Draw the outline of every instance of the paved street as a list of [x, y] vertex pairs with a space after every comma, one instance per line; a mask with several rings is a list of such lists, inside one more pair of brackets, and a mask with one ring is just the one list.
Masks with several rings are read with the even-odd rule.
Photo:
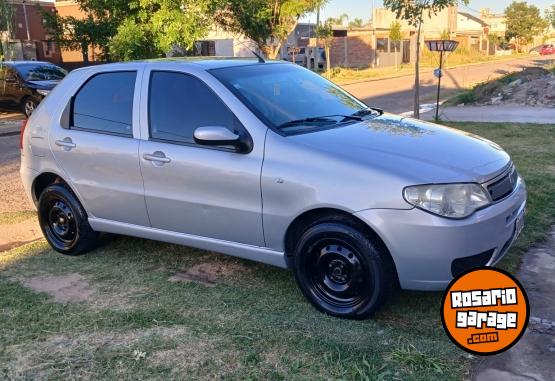
[[[536, 56], [532, 57], [514, 59], [466, 66], [445, 70], [442, 82], [442, 94], [446, 96], [458, 90], [468, 88], [476, 84], [499, 77], [508, 73], [521, 70], [523, 67], [544, 65], [555, 63], [553, 56], [549, 57]], [[413, 110], [413, 92], [414, 76], [404, 76], [404, 77], [364, 82], [342, 86], [348, 91], [369, 105], [382, 108], [388, 112], [401, 113]], [[428, 74], [421, 74], [421, 103], [431, 103], [435, 101], [437, 89], [437, 79], [433, 75], [433, 69]]]

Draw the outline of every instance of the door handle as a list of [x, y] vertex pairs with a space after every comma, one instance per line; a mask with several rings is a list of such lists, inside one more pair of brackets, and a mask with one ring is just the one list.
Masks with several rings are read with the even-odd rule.
[[165, 156], [166, 155], [162, 152], [158, 151], [152, 154], [146, 154], [142, 156], [145, 160], [153, 162], [166, 164], [171, 162], [171, 159]]
[[74, 148], [76, 148], [76, 144], [72, 142], [71, 138], [67, 137], [62, 140], [56, 140], [55, 143], [58, 146], [63, 148], [68, 151]]

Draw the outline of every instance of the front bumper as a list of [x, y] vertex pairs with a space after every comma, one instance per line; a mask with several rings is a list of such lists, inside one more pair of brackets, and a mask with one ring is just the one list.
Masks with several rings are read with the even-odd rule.
[[525, 211], [527, 194], [524, 182], [520, 178], [516, 187], [512, 194], [500, 202], [477, 212], [465, 220], [452, 220], [436, 216], [416, 208], [411, 210], [380, 210], [376, 209], [359, 212], [354, 214], [372, 227], [385, 243], [391, 254], [395, 263], [401, 287], [404, 289], [429, 291], [445, 289], [453, 277], [452, 265], [455, 260], [478, 255], [490, 251], [491, 256], [486, 265], [492, 266], [499, 262], [509, 250], [520, 232], [517, 222], [521, 220]]

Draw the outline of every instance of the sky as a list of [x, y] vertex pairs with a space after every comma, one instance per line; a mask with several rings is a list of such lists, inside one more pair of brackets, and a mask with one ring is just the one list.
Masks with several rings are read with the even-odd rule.
[[[337, 17], [343, 13], [347, 13], [351, 19], [357, 18], [361, 18], [365, 21], [371, 18], [372, 2], [377, 7], [382, 7], [382, 0], [330, 0], [327, 6], [322, 11], [321, 16], [324, 20], [329, 17]], [[468, 6], [459, 6], [460, 10], [476, 14], [478, 13], [480, 8], [490, 8], [493, 13], [503, 13], [504, 10], [513, 0], [470, 0]], [[555, 4], [555, 0], [528, 0], [528, 3], [537, 6], [541, 10], [543, 16], [543, 10]], [[315, 21], [317, 16], [311, 15], [302, 21]]]

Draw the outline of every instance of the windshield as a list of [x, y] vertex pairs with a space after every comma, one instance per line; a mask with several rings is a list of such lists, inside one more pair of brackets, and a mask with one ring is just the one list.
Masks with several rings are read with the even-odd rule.
[[65, 70], [59, 67], [54, 65], [40, 64], [24, 64], [20, 65], [16, 65], [16, 69], [24, 81], [38, 81], [57, 80], [61, 80], [68, 74]]
[[254, 112], [273, 127], [284, 131], [293, 129], [297, 132], [313, 130], [317, 127], [334, 125], [361, 120], [357, 115], [363, 115], [368, 107], [329, 81], [310, 71], [295, 65], [281, 64], [265, 64], [216, 69], [209, 71], [233, 92]]

